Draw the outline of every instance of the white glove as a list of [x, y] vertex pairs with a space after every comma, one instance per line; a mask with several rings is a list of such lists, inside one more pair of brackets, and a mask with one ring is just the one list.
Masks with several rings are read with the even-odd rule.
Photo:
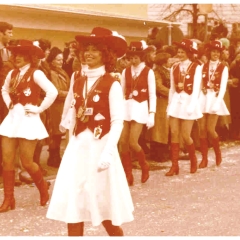
[[62, 121], [59, 126], [59, 128], [60, 132], [65, 133], [66, 132], [66, 128], [62, 125]]
[[146, 125], [148, 129], [152, 128], [154, 126], [155, 122], [155, 113], [149, 113], [148, 118]]
[[211, 110], [215, 113], [220, 109], [220, 102], [218, 101], [216, 101], [213, 105]]
[[188, 109], [186, 110], [188, 115], [191, 115], [194, 111], [195, 106], [192, 104], [188, 104], [190, 105], [186, 108]]
[[26, 104], [24, 107], [24, 109], [27, 114], [30, 113], [38, 114], [42, 112], [42, 108], [31, 104]]
[[98, 170], [99, 172], [105, 170], [109, 168], [113, 160], [113, 156], [111, 154], [104, 152], [103, 152], [100, 157], [99, 161], [98, 162]]

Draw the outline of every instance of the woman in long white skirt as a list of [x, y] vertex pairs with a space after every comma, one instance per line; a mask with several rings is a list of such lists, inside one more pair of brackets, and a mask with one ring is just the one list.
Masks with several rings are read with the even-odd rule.
[[120, 57], [125, 54], [127, 47], [126, 41], [120, 37], [116, 33], [104, 28], [97, 27], [92, 30], [91, 36], [84, 36], [80, 35], [76, 36], [76, 40], [80, 43], [82, 53], [87, 64], [88, 68], [84, 76], [80, 75], [71, 88], [73, 99], [69, 103], [73, 104], [76, 110], [76, 123], [73, 135], [70, 139], [62, 159], [55, 183], [49, 207], [47, 214], [47, 218], [62, 221], [67, 223], [69, 236], [83, 236], [84, 228], [84, 222], [89, 221], [94, 226], [103, 225], [110, 236], [123, 236], [123, 232], [120, 226], [123, 223], [132, 221], [134, 209], [130, 192], [118, 152], [117, 145], [123, 126], [123, 96], [121, 87], [119, 82], [109, 74], [114, 66], [115, 60], [115, 56]]
[[209, 61], [203, 65], [202, 72], [202, 89], [199, 100], [201, 106], [201, 110], [203, 114], [203, 118], [198, 121], [200, 134], [200, 143], [202, 155], [202, 160], [198, 168], [203, 168], [207, 167], [208, 161], [208, 141], [207, 134], [211, 138], [213, 147], [215, 153], [216, 159], [216, 165], [218, 166], [222, 163], [222, 158], [220, 149], [219, 144], [219, 138], [217, 133], [215, 129], [219, 116], [224, 115], [229, 115], [229, 112], [224, 101], [224, 96], [226, 91], [228, 79], [228, 70], [227, 66], [220, 61], [221, 52], [222, 52], [224, 48], [221, 41], [216, 40], [206, 44], [207, 54]]

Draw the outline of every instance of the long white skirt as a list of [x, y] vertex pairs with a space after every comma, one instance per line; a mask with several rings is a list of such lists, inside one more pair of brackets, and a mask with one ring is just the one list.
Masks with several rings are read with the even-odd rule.
[[40, 115], [31, 113], [28, 115], [25, 114], [25, 112], [24, 108], [22, 104], [18, 103], [19, 104], [14, 105], [13, 109], [10, 109], [8, 114], [3, 121], [0, 127], [0, 135], [5, 136], [11, 138], [24, 138], [29, 140], [33, 140], [37, 139], [40, 140], [48, 137], [49, 136], [43, 123], [41, 120]]
[[207, 89], [207, 94], [203, 94], [203, 92], [200, 93], [200, 95], [199, 100], [202, 113], [214, 114], [221, 115], [228, 115], [230, 114], [223, 99], [221, 101], [219, 104], [220, 104], [220, 107], [218, 111], [213, 113], [212, 108], [216, 101], [217, 100], [216, 93], [215, 91], [211, 89]]
[[108, 169], [100, 172], [97, 171], [97, 166], [100, 155], [108, 139], [108, 134], [99, 140], [95, 140], [91, 131], [88, 129], [76, 136], [72, 136], [66, 149], [57, 175], [49, 207], [47, 213], [47, 218], [62, 221], [68, 223], [73, 223], [91, 221], [93, 226], [99, 226], [103, 220], [111, 220], [114, 225], [119, 226], [123, 223], [132, 221], [134, 208], [128, 184], [126, 178], [118, 152], [117, 146], [115, 152], [113, 162]]
[[187, 112], [187, 109], [191, 100], [192, 95], [190, 95], [182, 91], [183, 92], [177, 93], [176, 91], [173, 95], [172, 99], [167, 108], [167, 115], [170, 116], [181, 119], [188, 120], [195, 120], [201, 118], [203, 115], [201, 111], [199, 102], [197, 102], [193, 113], [190, 116]]

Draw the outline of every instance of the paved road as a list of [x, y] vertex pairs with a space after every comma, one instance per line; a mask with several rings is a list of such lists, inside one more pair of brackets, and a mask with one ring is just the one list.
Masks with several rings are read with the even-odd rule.
[[[200, 169], [194, 174], [189, 174], [189, 161], [184, 160], [180, 161], [180, 175], [172, 177], [163, 176], [170, 166], [170, 162], [160, 163], [151, 162], [151, 175], [149, 181], [143, 185], [140, 182], [141, 173], [136, 162], [134, 171], [135, 183], [131, 190], [133, 200], [135, 206], [134, 221], [123, 225], [125, 236], [240, 236], [240, 166], [239, 161], [240, 145], [235, 145], [232, 143], [222, 147], [223, 157], [223, 164], [219, 167], [215, 167], [214, 156], [212, 150], [210, 150], [209, 159], [209, 167], [206, 169]], [[0, 214], [0, 236], [67, 236], [66, 224], [64, 223], [46, 219], [47, 206], [43, 207], [39, 206], [39, 195], [35, 186], [23, 185], [19, 187], [15, 187], [16, 206], [15, 210]], [[92, 227], [90, 223], [85, 223], [85, 236], [107, 236], [102, 226], [96, 227]], [[58, 170], [48, 169], [52, 174], [49, 178], [52, 183], [50, 190], [51, 193], [54, 185], [54, 174]], [[3, 198], [3, 189], [0, 189], [0, 202]], [[200, 163], [200, 154], [197, 155]]]

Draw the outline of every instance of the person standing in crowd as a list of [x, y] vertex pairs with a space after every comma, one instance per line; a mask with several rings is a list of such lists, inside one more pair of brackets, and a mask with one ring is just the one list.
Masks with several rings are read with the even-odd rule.
[[[40, 194], [40, 205], [44, 207], [49, 199], [48, 189], [49, 185], [44, 179], [41, 171], [38, 165], [33, 162], [33, 156], [37, 142], [37, 141], [48, 137], [48, 134], [40, 118], [39, 114], [49, 107], [53, 102], [57, 95], [57, 91], [53, 84], [47, 79], [43, 72], [37, 69], [37, 65], [34, 61], [36, 56], [40, 59], [44, 57], [43, 51], [38, 47], [33, 45], [32, 41], [24, 40], [18, 40], [18, 42], [14, 45], [7, 47], [12, 53], [16, 69], [10, 71], [5, 80], [2, 90], [2, 96], [6, 105], [9, 110], [8, 114], [3, 121], [0, 127], [0, 134], [2, 137], [3, 174], [4, 200], [0, 208], [0, 212], [5, 212], [11, 209], [15, 209], [14, 186], [15, 177], [14, 162], [17, 146], [19, 147], [19, 154], [22, 165], [29, 173], [38, 189]], [[40, 105], [38, 106], [41, 88], [46, 92], [46, 96]]]
[[[6, 48], [8, 45], [13, 35], [13, 25], [9, 23], [5, 22], [0, 22], [0, 60], [2, 64], [1, 63], [0, 70], [0, 85], [2, 86], [4, 81], [7, 74], [14, 66], [11, 63], [10, 68], [8, 63], [6, 67], [6, 64], [8, 62], [11, 54], [10, 51]], [[0, 110], [1, 108], [0, 115], [0, 125], [1, 123], [7, 114], [7, 109], [4, 103], [2, 98], [0, 98]], [[1, 147], [0, 150], [0, 175], [2, 175], [2, 156]], [[1, 143], [1, 136], [0, 138], [0, 145]]]
[[[156, 55], [156, 47], [153, 45], [148, 45], [148, 46], [145, 50], [144, 56], [143, 57], [143, 61], [144, 61], [146, 66], [152, 69], [155, 69], [154, 62]], [[143, 125], [143, 128], [138, 141], [145, 154], [151, 154], [150, 148], [148, 147], [147, 143], [149, 140], [149, 132], [146, 126], [147, 125]]]
[[224, 48], [221, 41], [217, 40], [207, 43], [206, 46], [208, 53], [207, 53], [209, 61], [203, 65], [202, 72], [202, 90], [200, 94], [199, 100], [203, 117], [198, 120], [199, 128], [200, 141], [200, 145], [202, 156], [202, 160], [198, 168], [203, 168], [207, 167], [208, 163], [208, 137], [210, 137], [212, 141], [212, 145], [215, 153], [216, 159], [216, 165], [218, 166], [221, 164], [222, 160], [221, 152], [219, 144], [219, 137], [215, 129], [219, 116], [225, 115], [229, 115], [229, 112], [223, 99], [226, 91], [228, 80], [228, 70], [227, 66], [220, 61], [221, 52], [222, 52]]
[[123, 96], [120, 82], [109, 74], [115, 66], [115, 56], [120, 57], [124, 55], [127, 49], [127, 44], [125, 40], [112, 32], [111, 30], [99, 27], [95, 27], [89, 36], [77, 35], [76, 39], [79, 43], [81, 47], [81, 51], [88, 67], [84, 75], [80, 75], [74, 82], [71, 102], [74, 106], [76, 110], [76, 123], [74, 134], [71, 138], [64, 153], [62, 160], [56, 179], [49, 207], [47, 213], [47, 218], [53, 219], [67, 223], [68, 232], [68, 236], [83, 236], [84, 232], [84, 222], [89, 221], [94, 227], [102, 224], [110, 236], [123, 236], [122, 223], [133, 221], [133, 205], [130, 192], [117, 148], [118, 141], [123, 127]]
[[71, 78], [73, 71], [73, 63], [76, 56], [76, 49], [77, 45], [76, 41], [72, 41], [68, 43], [66, 43], [66, 47], [64, 48], [63, 55], [63, 64], [62, 69], [68, 74], [69, 78]]
[[234, 64], [231, 65], [229, 73], [230, 77], [229, 86], [229, 90], [231, 106], [231, 118], [232, 120], [230, 130], [231, 134], [231, 138], [234, 140], [240, 140], [240, 109], [238, 103], [240, 103], [240, 53], [238, 53], [235, 58], [234, 60]]
[[169, 171], [164, 175], [168, 176], [172, 176], [175, 174], [179, 174], [179, 167], [178, 163], [179, 155], [179, 140], [181, 136], [186, 146], [189, 156], [191, 164], [190, 165], [190, 173], [195, 173], [197, 170], [197, 161], [193, 139], [191, 137], [191, 133], [194, 122], [196, 119], [200, 119], [203, 115], [202, 115], [198, 99], [201, 87], [201, 66], [194, 61], [194, 57], [193, 55], [198, 53], [196, 43], [188, 39], [184, 39], [180, 42], [174, 42], [177, 47], [177, 54], [180, 60], [180, 62], [173, 65], [171, 69], [170, 78], [170, 82], [169, 101], [167, 109], [167, 115], [169, 116], [169, 120], [171, 135], [171, 155], [172, 165]]
[[[50, 69], [48, 64], [46, 61], [46, 59], [49, 54], [51, 46], [51, 42], [48, 40], [43, 38], [33, 41], [33, 44], [39, 47], [43, 50], [45, 57], [41, 59], [37, 59], [38, 65], [38, 69], [44, 72], [45, 76], [49, 79], [50, 79]], [[38, 140], [35, 150], [33, 158], [33, 161], [38, 164], [44, 176], [47, 174], [47, 170], [42, 167], [40, 162], [40, 158], [41, 154], [44, 144], [46, 144], [46, 139]], [[24, 182], [28, 184], [33, 183], [33, 181], [28, 173], [24, 168], [19, 174], [19, 178], [21, 182]], [[47, 130], [48, 130], [47, 124], [48, 120], [47, 121], [48, 117], [49, 108], [44, 111], [45, 112], [40, 113], [40, 117]], [[45, 96], [45, 92], [41, 89], [40, 95], [39, 104], [42, 102]]]
[[54, 102], [49, 109], [49, 128], [50, 132], [49, 147], [49, 157], [47, 161], [48, 166], [58, 168], [61, 162], [60, 149], [62, 136], [64, 135], [59, 129], [65, 100], [68, 93], [69, 88], [70, 84], [70, 80], [67, 73], [62, 69], [63, 61], [63, 53], [58, 47], [53, 47], [50, 52], [46, 60], [48, 62], [50, 69], [50, 79], [58, 91], [58, 95]]
[[121, 83], [125, 99], [124, 106], [125, 104], [124, 115], [124, 125], [119, 144], [122, 162], [128, 182], [129, 186], [132, 186], [134, 180], [132, 172], [132, 167], [130, 149], [134, 151], [142, 170], [141, 182], [144, 183], [149, 179], [149, 165], [146, 160], [144, 152], [138, 141], [144, 125], [149, 129], [154, 126], [154, 122], [156, 109], [156, 84], [153, 70], [146, 66], [144, 59], [145, 51], [148, 47], [145, 41], [140, 41], [138, 42], [131, 42], [126, 56], [129, 57], [131, 62], [131, 66], [123, 70]]
[[150, 139], [151, 153], [154, 160], [160, 162], [168, 160], [169, 154], [168, 148], [169, 138], [169, 121], [166, 114], [166, 111], [168, 103], [168, 98], [170, 86], [170, 62], [171, 54], [164, 52], [160, 52], [156, 54], [155, 62], [154, 60], [156, 66], [154, 71], [156, 80], [156, 86], [157, 104], [155, 118], [155, 122], [154, 127], [150, 129]]

